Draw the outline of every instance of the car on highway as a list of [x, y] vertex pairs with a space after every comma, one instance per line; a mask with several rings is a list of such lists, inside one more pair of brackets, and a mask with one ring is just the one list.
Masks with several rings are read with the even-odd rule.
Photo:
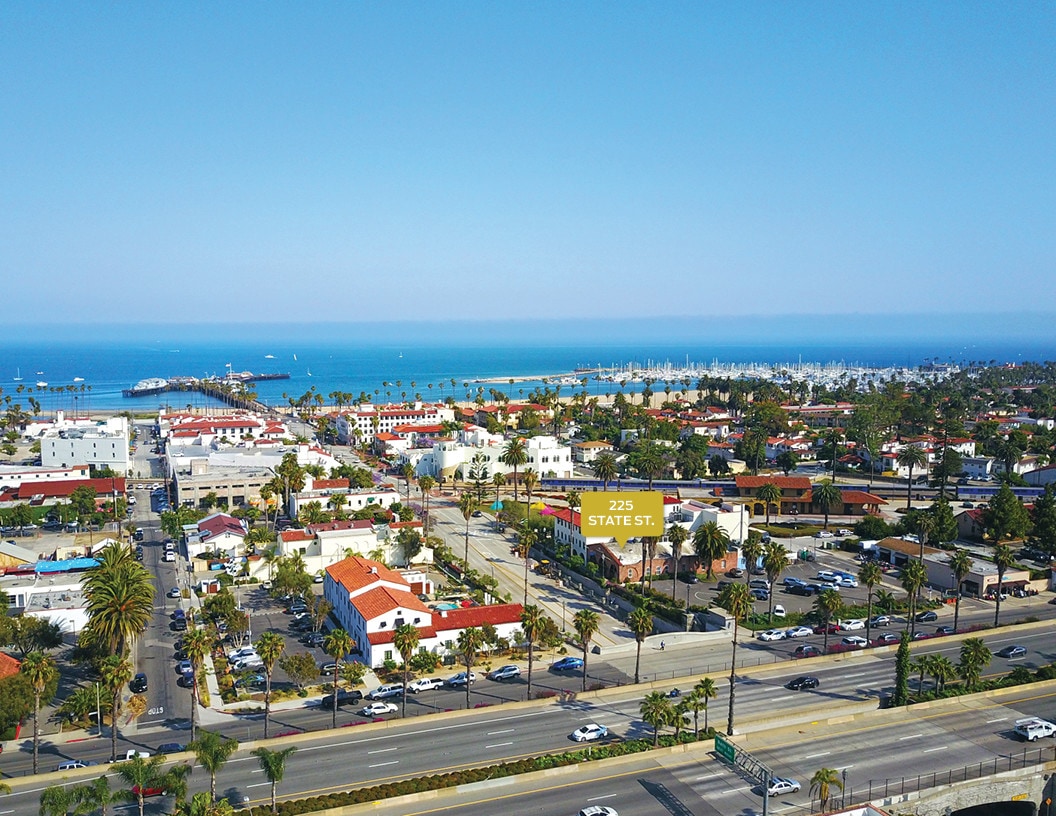
[[521, 676], [521, 670], [518, 666], [510, 664], [498, 668], [488, 673], [487, 677], [491, 680], [503, 680], [517, 678]]
[[181, 598], [182, 592], [179, 587], [172, 587], [167, 593], [167, 598]]
[[389, 684], [384, 684], [370, 691], [365, 695], [368, 700], [379, 700], [402, 695], [403, 691], [402, 684], [391, 683]]
[[789, 681], [785, 684], [785, 688], [791, 690], [805, 690], [818, 688], [820, 683], [817, 677], [811, 676], [799, 676]]
[[175, 667], [175, 672], [178, 674], [188, 673], [193, 671], [193, 667], [191, 661], [188, 659], [183, 659], [178, 661]]
[[873, 642], [877, 645], [886, 645], [898, 643], [900, 642], [900, 635], [893, 632], [885, 632], [878, 636]]
[[392, 703], [378, 702], [373, 702], [360, 709], [358, 713], [364, 716], [378, 716], [390, 713], [394, 713], [398, 710], [398, 706]]
[[94, 766], [96, 763], [91, 761], [73, 760], [69, 760], [56, 766], [55, 771], [66, 771]]
[[580, 810], [578, 816], [619, 816], [618, 812], [613, 808], [606, 806], [598, 806], [589, 806]]
[[866, 625], [865, 621], [861, 619], [847, 619], [840, 622], [839, 627], [841, 631], [856, 631], [865, 629]]
[[926, 610], [915, 614], [914, 620], [919, 623], [933, 622], [937, 620], [938, 617], [935, 611], [930, 610]]
[[142, 795], [140, 792], [141, 790], [139, 785], [134, 785], [131, 789], [131, 793], [133, 797], [137, 797], [141, 795], [145, 798], [149, 798], [164, 795], [166, 792], [162, 787], [146, 787], [142, 788]]
[[933, 634], [928, 632], [922, 631], [916, 631], [912, 637], [913, 641], [928, 639], [932, 638]]
[[811, 644], [800, 644], [793, 652], [793, 658], [803, 658], [821, 655], [821, 650], [817, 647]]
[[182, 753], [186, 748], [184, 744], [173, 742], [168, 743], [164, 743], [158, 746], [157, 753], [162, 754]]
[[843, 638], [840, 642], [844, 645], [853, 648], [863, 648], [869, 645], [869, 642], [864, 637], [858, 636], [849, 636]]
[[425, 691], [441, 688], [445, 685], [442, 678], [418, 678], [408, 683], [408, 692], [416, 694]]
[[757, 635], [757, 638], [761, 641], [769, 642], [770, 641], [776, 641], [786, 639], [787, 635], [785, 630], [779, 629], [770, 629], [762, 632]]
[[870, 621], [870, 627], [885, 627], [891, 625], [893, 621], [892, 617], [885, 614], [881, 614], [873, 617]]
[[772, 797], [779, 795], [800, 792], [801, 786], [799, 782], [790, 778], [773, 777], [771, 780], [767, 790], [767, 795]]
[[173, 620], [186, 619], [187, 615], [185, 610], [181, 608], [177, 608], [171, 613], [171, 617]]
[[447, 685], [455, 687], [465, 686], [467, 683], [472, 684], [478, 680], [478, 675], [474, 672], [464, 672], [460, 672], [447, 680]]
[[800, 625], [787, 629], [785, 633], [786, 638], [792, 639], [796, 638], [807, 637], [813, 634], [813, 630], [809, 627]]
[[952, 625], [943, 625], [937, 627], [935, 631], [935, 636], [941, 636], [952, 635], [956, 633], [956, 631]]
[[995, 655], [1002, 658], [1011, 659], [1022, 657], [1027, 653], [1026, 648], [1021, 645], [1008, 645], [995, 653]]
[[568, 656], [560, 659], [554, 663], [549, 667], [551, 671], [570, 671], [584, 668], [582, 658]]
[[607, 736], [609, 731], [606, 726], [595, 723], [591, 723], [577, 729], [570, 734], [570, 738], [574, 741], [578, 742], [598, 740]]
[[135, 674], [129, 685], [130, 690], [135, 694], [138, 694], [146, 692], [148, 688], [148, 682], [147, 675], [141, 672]]
[[175, 552], [170, 550], [165, 552], [162, 560], [165, 562], [176, 562], [176, 556]]

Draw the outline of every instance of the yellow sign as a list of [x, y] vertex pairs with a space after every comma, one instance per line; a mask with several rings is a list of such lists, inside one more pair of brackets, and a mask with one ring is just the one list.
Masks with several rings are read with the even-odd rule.
[[662, 537], [664, 530], [663, 494], [656, 492], [586, 492], [581, 495], [581, 531], [585, 537], [613, 538], [623, 546], [629, 538], [648, 536]]

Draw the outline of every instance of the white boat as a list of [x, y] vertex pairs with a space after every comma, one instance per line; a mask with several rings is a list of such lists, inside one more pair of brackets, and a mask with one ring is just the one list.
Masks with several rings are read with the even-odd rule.
[[73, 380], [73, 382], [83, 382], [84, 380], [84, 378], [78, 377], [74, 377]]
[[263, 357], [266, 359], [275, 359], [275, 356], [271, 354], [268, 354]]
[[48, 386], [48, 382], [44, 381], [37, 381], [36, 386], [40, 388], [43, 388]]

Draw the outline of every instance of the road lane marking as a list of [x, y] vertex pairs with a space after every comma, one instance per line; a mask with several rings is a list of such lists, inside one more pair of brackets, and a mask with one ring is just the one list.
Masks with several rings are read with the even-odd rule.
[[398, 761], [391, 761], [389, 762], [381, 763], [367, 766], [369, 768], [375, 768], [390, 765], [398, 764]]
[[943, 746], [929, 749], [925, 749], [922, 753], [927, 753], [940, 751], [948, 749], [945, 745]]
[[899, 741], [903, 741], [921, 738], [923, 734], [917, 734], [906, 736], [899, 738]]
[[513, 744], [513, 742], [505, 742], [502, 743], [486, 745], [484, 748], [489, 749], [509, 746]]
[[805, 756], [804, 759], [811, 759], [818, 758], [830, 755], [832, 753], [828, 751]]
[[487, 732], [486, 735], [498, 735], [508, 733], [512, 733], [516, 730], [511, 728], [512, 729], [506, 729], [497, 731]]
[[1009, 717], [1001, 717], [1003, 718], [999, 718], [991, 719], [984, 722], [988, 724], [999, 722], [1007, 721]]
[[247, 789], [250, 788], [266, 786], [270, 786], [271, 782], [266, 782], [264, 783], [259, 783], [248, 785], [246, 785]]
[[398, 747], [389, 747], [391, 748], [377, 749], [372, 751], [368, 751], [368, 754], [372, 754], [388, 752], [394, 751], [398, 750]]
[[862, 677], [867, 675], [867, 672], [859, 672], [857, 673], [841, 675], [841, 679], [848, 679]]
[[792, 699], [798, 695], [783, 695], [775, 697], [768, 698], [768, 702], [774, 702], [783, 700]]
[[[594, 797], [587, 799], [587, 802], [601, 801], [606, 799], [615, 797], [621, 794], [613, 793], [607, 795]], [[7, 813], [14, 812], [12, 811], [4, 811]]]
[[854, 767], [853, 763], [852, 765], [840, 766], [833, 769], [839, 771], [848, 770]]

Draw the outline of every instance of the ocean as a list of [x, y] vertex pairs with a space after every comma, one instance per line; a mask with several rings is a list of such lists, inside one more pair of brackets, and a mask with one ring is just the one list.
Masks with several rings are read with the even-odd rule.
[[[0, 386], [3, 396], [35, 395], [46, 414], [58, 409], [84, 414], [100, 410], [152, 411], [162, 407], [204, 406], [214, 404], [200, 396], [185, 393], [133, 398], [122, 397], [121, 390], [149, 377], [224, 375], [228, 370], [290, 374], [290, 379], [256, 383], [258, 395], [267, 404], [280, 405], [313, 389], [329, 404], [331, 392], [365, 393], [378, 401], [413, 399], [417, 393], [427, 400], [464, 399], [482, 386], [487, 400], [493, 387], [517, 400], [524, 397], [546, 377], [566, 375], [581, 367], [663, 366], [756, 363], [837, 363], [864, 367], [916, 366], [929, 362], [1014, 362], [1056, 359], [1056, 343], [1049, 337], [978, 336], [978, 332], [873, 332], [841, 326], [847, 318], [829, 318], [824, 332], [814, 323], [764, 337], [742, 325], [741, 331], [663, 331], [654, 326], [596, 324], [595, 330], [538, 322], [475, 324], [322, 324], [312, 327], [123, 326], [77, 332], [45, 331], [46, 337], [0, 336]], [[618, 391], [617, 385], [590, 379], [586, 389], [592, 395]], [[582, 389], [565, 384], [563, 394]]]

